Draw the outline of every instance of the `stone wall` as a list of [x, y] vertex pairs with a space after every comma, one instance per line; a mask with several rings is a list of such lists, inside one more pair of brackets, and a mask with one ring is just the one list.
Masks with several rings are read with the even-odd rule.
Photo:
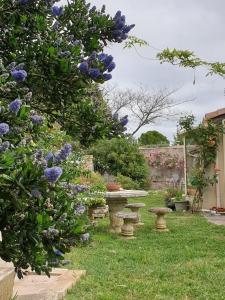
[[[169, 187], [178, 187], [184, 190], [184, 147], [179, 145], [178, 146], [160, 147], [140, 147], [140, 151], [145, 157], [150, 167], [149, 181], [152, 189], [161, 189]], [[193, 159], [190, 155], [191, 150], [196, 146], [187, 146], [187, 173], [190, 172], [193, 165]], [[161, 165], [160, 161], [158, 165], [154, 165], [153, 161], [155, 156], [161, 157], [159, 155], [167, 161], [172, 160], [172, 164]]]

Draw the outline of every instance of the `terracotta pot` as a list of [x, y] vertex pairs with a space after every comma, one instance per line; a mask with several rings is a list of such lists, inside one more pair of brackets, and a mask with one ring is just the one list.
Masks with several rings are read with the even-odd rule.
[[117, 183], [108, 183], [106, 186], [108, 191], [119, 191], [121, 189], [121, 185]]

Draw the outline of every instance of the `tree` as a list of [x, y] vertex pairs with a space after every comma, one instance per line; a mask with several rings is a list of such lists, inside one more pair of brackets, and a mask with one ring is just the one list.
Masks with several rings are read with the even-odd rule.
[[[101, 84], [112, 78], [111, 73], [116, 66], [112, 56], [104, 53], [104, 47], [111, 43], [120, 43], [127, 39], [129, 32], [135, 25], [126, 25], [125, 18], [119, 10], [113, 18], [105, 12], [105, 5], [99, 10], [83, 0], [70, 0], [63, 8], [52, 4], [59, 1], [45, 0], [1, 0], [0, 5], [0, 55], [5, 66], [10, 66], [11, 72], [19, 71], [28, 73], [26, 80], [21, 84], [34, 93], [30, 103], [31, 107], [42, 113], [46, 113], [51, 116], [51, 120], [56, 121], [70, 133], [76, 136], [79, 131], [83, 129], [83, 122], [80, 123], [78, 111], [82, 110], [82, 118], [90, 118], [90, 113], [95, 116], [97, 132], [91, 133], [92, 137], [100, 134], [98, 130], [102, 129], [105, 136], [106, 121], [99, 127], [105, 115], [95, 113], [89, 107], [95, 105], [92, 95], [90, 91], [93, 84], [97, 83]], [[92, 131], [95, 126], [91, 123]], [[86, 104], [82, 105], [83, 99]]]
[[149, 132], [142, 133], [142, 134], [138, 140], [141, 145], [169, 145], [169, 142], [166, 136], [157, 131], [147, 131]]
[[121, 90], [114, 88], [111, 92], [105, 93], [105, 98], [107, 103], [111, 108], [113, 113], [116, 114], [120, 113], [126, 110], [136, 125], [135, 129], [132, 130], [131, 135], [135, 135], [139, 130], [145, 126], [156, 122], [161, 119], [167, 119], [179, 114], [173, 109], [182, 103], [186, 102], [188, 101], [176, 101], [172, 98], [177, 90], [171, 90], [163, 89], [156, 92], [152, 93], [148, 91], [141, 86], [138, 91], [134, 91], [130, 89], [125, 90]]
[[204, 67], [208, 68], [208, 73], [205, 75], [211, 75], [216, 74], [220, 76], [224, 76], [225, 74], [225, 64], [223, 61], [222, 63], [218, 62], [209, 62], [201, 59], [196, 56], [193, 51], [187, 50], [179, 50], [175, 49], [171, 50], [168, 48], [166, 49], [165, 49], [161, 52], [157, 54], [157, 57], [161, 63], [167, 62], [181, 67], [187, 67], [195, 69], [195, 68], [203, 66]]
[[[84, 118], [97, 109], [95, 116], [100, 119], [104, 118], [105, 109], [99, 110], [92, 91], [93, 84], [103, 83], [111, 78], [111, 72], [115, 66], [112, 56], [103, 53], [103, 48], [110, 42], [121, 42], [127, 38], [127, 34], [134, 27], [125, 25], [125, 18], [119, 10], [114, 18], [105, 14], [105, 7], [99, 10], [82, 0], [76, 0], [68, 1], [68, 6], [60, 7], [52, 4], [59, 1], [49, 0], [0, 0], [0, 168], [0, 229], [3, 238], [0, 242], [0, 256], [4, 261], [13, 262], [18, 276], [22, 277], [24, 269], [30, 268], [40, 274], [43, 270], [48, 275], [53, 259], [57, 258], [59, 251], [61, 257], [75, 245], [87, 240], [87, 231], [88, 225], [84, 215], [85, 209], [77, 200], [77, 193], [83, 191], [87, 187], [74, 185], [70, 182], [82, 171], [76, 164], [80, 161], [76, 155], [71, 157], [73, 145], [68, 143], [61, 145], [49, 152], [49, 145], [55, 148], [55, 139], [50, 138], [49, 131], [53, 126], [52, 121], [56, 121], [64, 128], [73, 130], [72, 124], [77, 118], [73, 118], [76, 110], [83, 109], [83, 114], [77, 113], [77, 117]], [[109, 126], [117, 126], [122, 124], [112, 121]], [[87, 127], [87, 132], [92, 125], [90, 121]], [[91, 104], [93, 109], [88, 110]], [[86, 125], [84, 120], [81, 124]], [[67, 157], [72, 160], [66, 161]]]
[[138, 145], [133, 139], [129, 138], [114, 138], [110, 140], [104, 140], [100, 141], [94, 146], [90, 150], [90, 154], [94, 155], [94, 161], [95, 169], [102, 174], [106, 172], [112, 175], [116, 176], [120, 174], [128, 177], [134, 180], [138, 184], [142, 187], [146, 187], [148, 172], [148, 167], [146, 162], [144, 156], [140, 153]]

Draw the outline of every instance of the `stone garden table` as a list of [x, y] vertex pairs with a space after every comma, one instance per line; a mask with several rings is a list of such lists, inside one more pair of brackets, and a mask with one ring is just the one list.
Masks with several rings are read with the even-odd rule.
[[121, 191], [106, 192], [105, 195], [106, 202], [109, 207], [110, 228], [109, 231], [112, 233], [121, 233], [121, 228], [123, 224], [123, 219], [116, 216], [117, 213], [123, 211], [123, 210], [128, 202], [127, 198], [143, 197], [147, 196], [148, 192], [140, 190], [119, 190]]

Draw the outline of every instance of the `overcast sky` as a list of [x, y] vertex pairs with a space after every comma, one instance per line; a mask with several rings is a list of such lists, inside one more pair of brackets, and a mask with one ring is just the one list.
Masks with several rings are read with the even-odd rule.
[[[107, 11], [113, 16], [117, 10], [121, 10], [126, 16], [128, 24], [137, 24], [131, 34], [146, 40], [151, 45], [160, 49], [168, 48], [188, 49], [193, 50], [197, 55], [203, 59], [211, 61], [225, 61], [225, 20], [224, 16], [225, 8], [225, 0], [219, 0], [120, 0], [90, 0], [90, 2], [100, 8], [105, 3]], [[190, 102], [180, 107], [180, 110], [194, 113], [200, 122], [205, 113], [224, 107], [225, 107], [225, 98], [224, 94], [225, 82], [223, 78], [216, 76], [205, 77], [206, 69], [201, 69], [196, 72], [196, 84], [193, 85], [194, 74], [192, 70], [184, 69], [166, 64], [160, 65], [158, 61], [153, 61], [144, 59], [138, 56], [135, 50], [124, 50], [120, 44], [110, 47], [106, 52], [112, 54], [118, 67], [113, 72], [113, 78], [111, 83], [117, 84], [121, 88], [131, 87], [135, 89], [139, 83], [149, 89], [170, 88], [168, 89], [180, 88], [178, 98], [182, 100], [195, 98], [195, 102]], [[143, 127], [143, 131], [154, 129], [161, 131], [171, 140], [176, 131], [176, 120], [168, 122], [159, 122], [154, 126]], [[157, 51], [149, 47], [139, 49], [141, 55], [151, 58], [155, 57]], [[129, 125], [132, 126], [132, 120]]]

